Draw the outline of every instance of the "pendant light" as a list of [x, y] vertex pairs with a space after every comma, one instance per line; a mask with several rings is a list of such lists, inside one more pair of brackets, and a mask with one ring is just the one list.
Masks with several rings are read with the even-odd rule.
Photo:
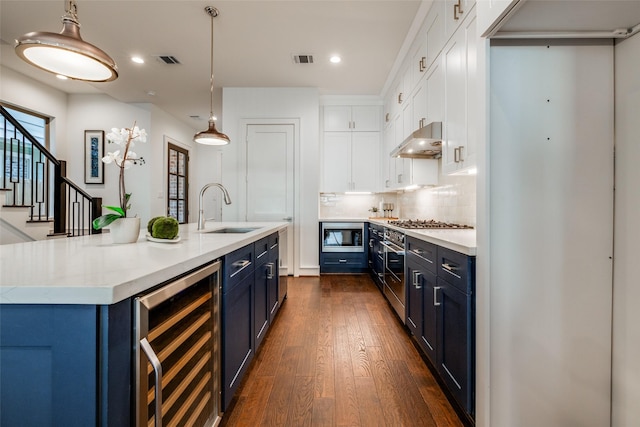
[[210, 65], [211, 69], [210, 80], [210, 115], [208, 123], [208, 128], [206, 131], [198, 132], [194, 137], [195, 142], [206, 145], [225, 145], [230, 143], [230, 140], [228, 136], [218, 131], [215, 125], [215, 118], [213, 112], [213, 96], [214, 82], [213, 59], [213, 48], [214, 44], [213, 31], [213, 19], [219, 15], [219, 11], [215, 7], [207, 6], [204, 11], [211, 17], [211, 46]]
[[106, 82], [115, 80], [118, 76], [117, 66], [112, 58], [99, 48], [82, 40], [80, 33], [80, 24], [78, 20], [76, 1], [68, 1], [68, 6], [65, 10], [66, 14], [62, 18], [63, 28], [60, 33], [40, 32], [30, 32], [17, 39], [15, 49], [18, 56], [27, 62], [45, 71], [77, 80], [96, 82]]

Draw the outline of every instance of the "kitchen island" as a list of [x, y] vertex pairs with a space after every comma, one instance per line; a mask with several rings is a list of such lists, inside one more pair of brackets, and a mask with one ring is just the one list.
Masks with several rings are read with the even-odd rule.
[[[0, 425], [124, 426], [133, 424], [133, 398], [135, 383], [132, 367], [134, 340], [133, 298], [244, 248], [254, 246], [254, 242], [265, 241], [287, 227], [289, 223], [225, 223], [207, 223], [205, 230], [198, 231], [195, 224], [180, 226], [180, 242], [163, 243], [149, 242], [143, 229], [136, 244], [114, 245], [108, 234], [41, 241], [0, 246], [0, 408]], [[217, 233], [222, 228], [243, 228], [244, 233]]]

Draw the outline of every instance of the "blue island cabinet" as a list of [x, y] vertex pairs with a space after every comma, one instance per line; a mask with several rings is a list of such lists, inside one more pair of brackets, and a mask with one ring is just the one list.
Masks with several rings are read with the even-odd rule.
[[131, 359], [132, 355], [131, 300], [126, 300], [113, 305], [4, 304], [0, 306], [0, 426], [38, 427], [51, 426], [127, 426], [132, 424], [131, 413]]
[[228, 254], [224, 258], [224, 275], [222, 289], [222, 407], [224, 412], [228, 407], [236, 391], [248, 369], [269, 328], [279, 307], [278, 294], [278, 232]]

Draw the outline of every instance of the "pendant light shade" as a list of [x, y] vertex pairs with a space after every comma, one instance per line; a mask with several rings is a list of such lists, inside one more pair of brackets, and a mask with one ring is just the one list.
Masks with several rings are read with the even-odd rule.
[[206, 145], [226, 145], [230, 143], [230, 140], [228, 136], [218, 131], [215, 125], [215, 118], [213, 112], [213, 96], [214, 82], [213, 59], [213, 47], [214, 43], [213, 34], [213, 19], [219, 15], [219, 11], [215, 7], [207, 6], [204, 11], [211, 17], [211, 38], [210, 73], [210, 117], [208, 123], [208, 129], [194, 135], [194, 142]]
[[65, 14], [62, 18], [63, 28], [60, 33], [40, 32], [30, 32], [17, 39], [15, 49], [18, 56], [27, 62], [45, 71], [67, 77], [71, 79], [94, 82], [106, 82], [115, 80], [118, 76], [117, 66], [112, 58], [99, 48], [82, 40], [80, 33], [80, 26], [77, 16], [77, 7], [75, 1], [70, 1]]
[[226, 145], [230, 143], [230, 139], [227, 135], [222, 133], [217, 130], [214, 119], [210, 117], [209, 122], [209, 126], [207, 130], [199, 132], [194, 136], [194, 141], [201, 144], [208, 145]]

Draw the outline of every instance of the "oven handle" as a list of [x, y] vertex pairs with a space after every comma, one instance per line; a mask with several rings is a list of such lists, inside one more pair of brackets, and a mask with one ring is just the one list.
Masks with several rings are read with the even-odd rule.
[[381, 243], [385, 248], [390, 250], [390, 251], [395, 253], [398, 255], [405, 255], [405, 251], [404, 248], [387, 241], [381, 241]]
[[162, 366], [156, 354], [150, 345], [146, 337], [140, 340], [140, 346], [147, 357], [153, 368], [155, 377], [155, 427], [162, 427]]

